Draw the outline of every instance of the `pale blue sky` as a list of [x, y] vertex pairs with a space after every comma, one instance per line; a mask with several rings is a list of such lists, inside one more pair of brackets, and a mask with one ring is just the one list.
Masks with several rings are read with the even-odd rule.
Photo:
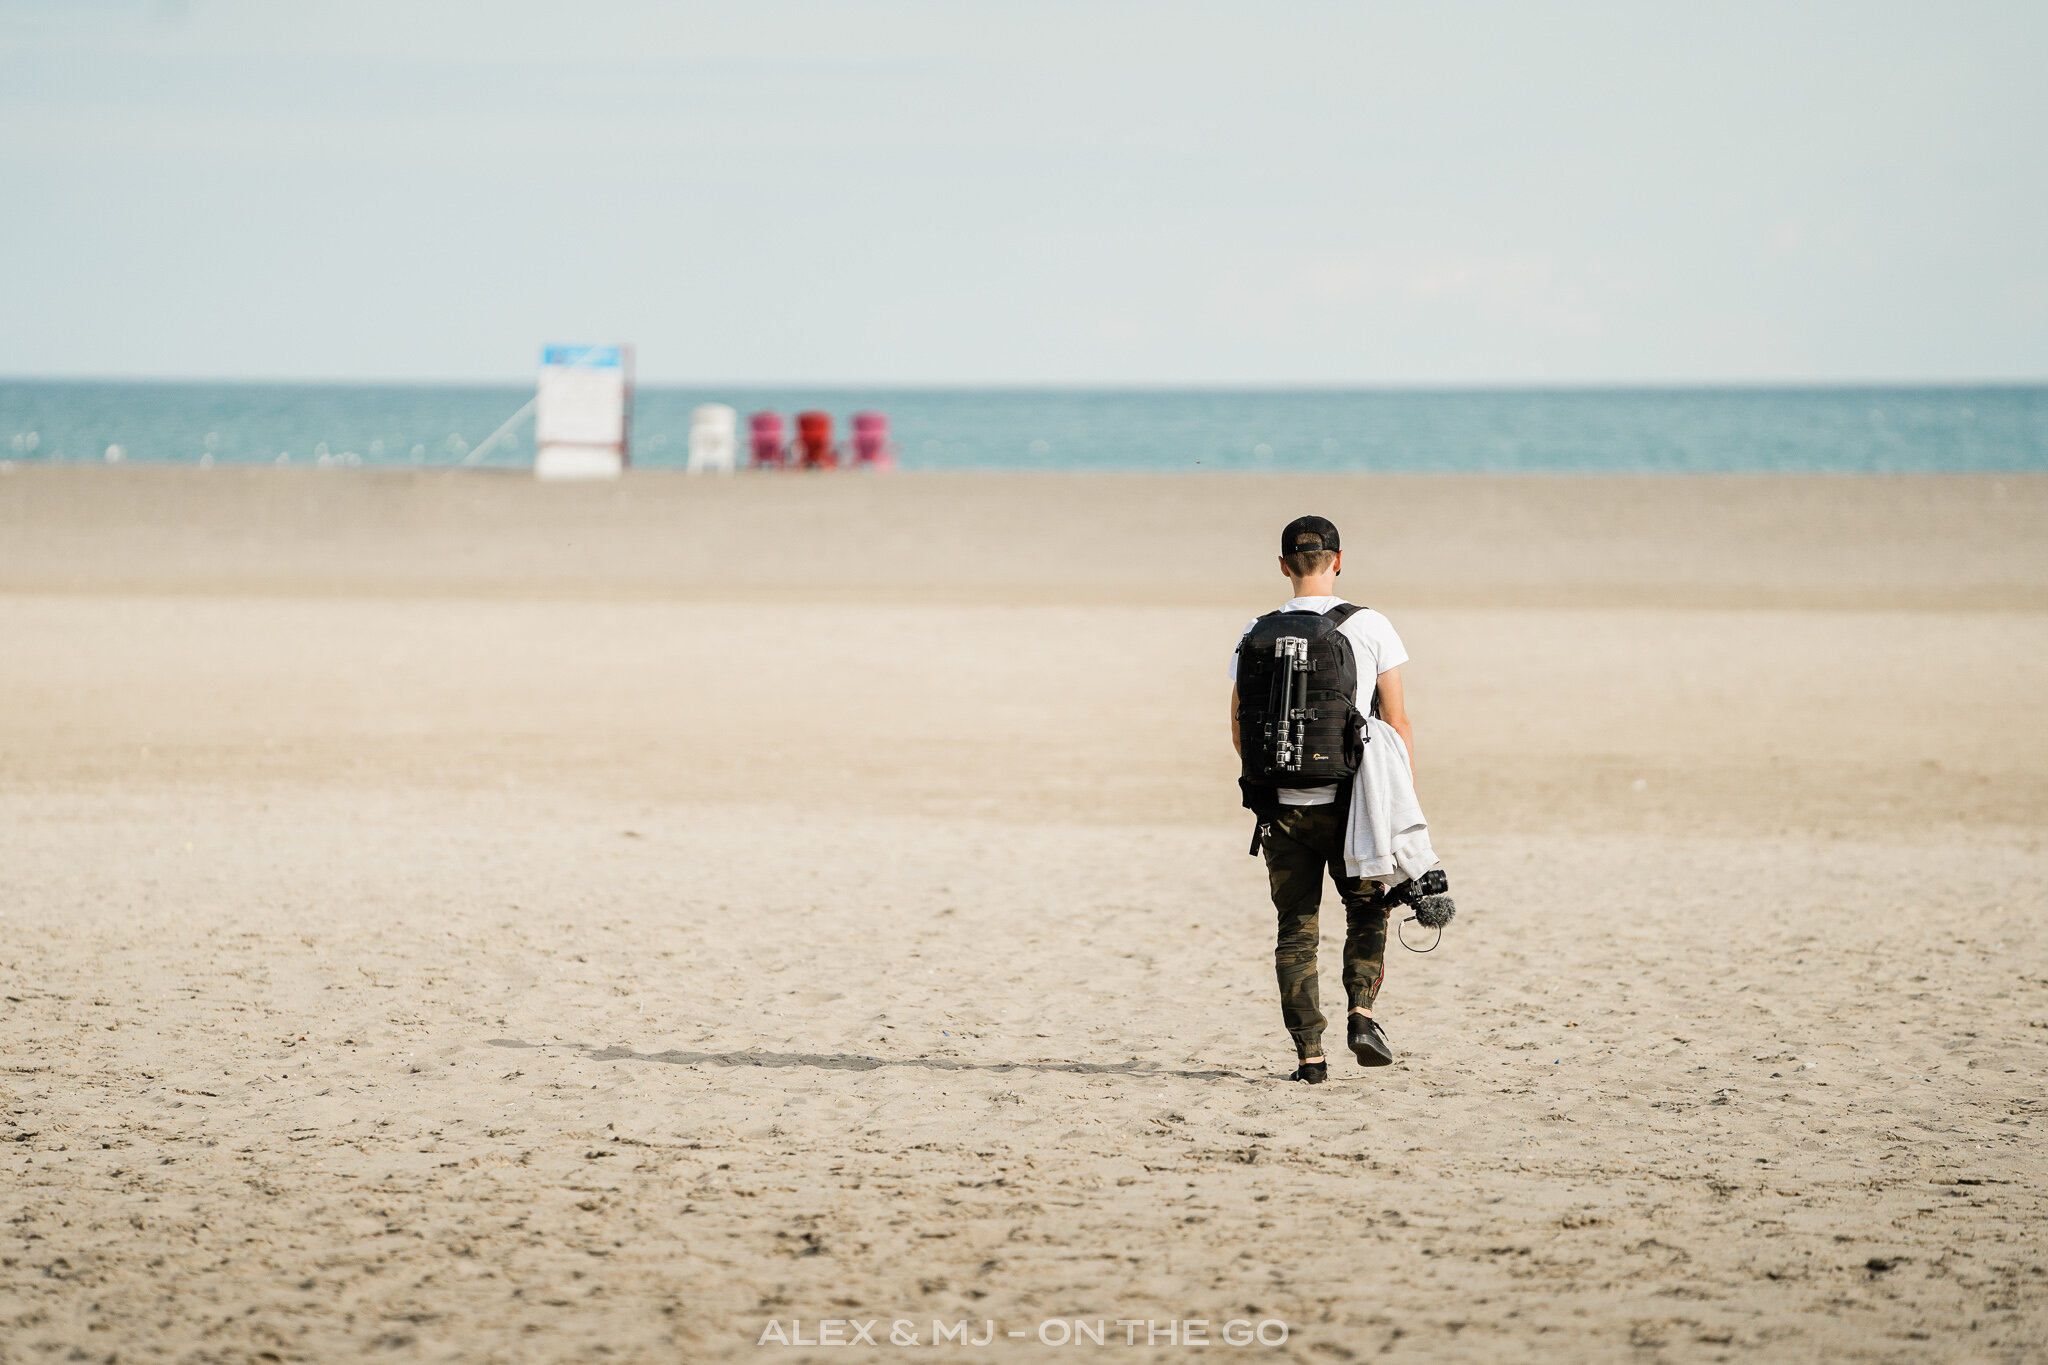
[[519, 380], [544, 339], [634, 341], [645, 381], [1337, 384], [2048, 379], [2048, 6], [2033, 4], [1289, 3], [563, 3], [0, 0], [0, 374]]

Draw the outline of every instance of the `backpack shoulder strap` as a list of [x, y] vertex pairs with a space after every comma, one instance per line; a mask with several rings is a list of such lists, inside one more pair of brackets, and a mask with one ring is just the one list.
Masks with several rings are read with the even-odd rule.
[[[1352, 616], [1365, 608], [1360, 605], [1346, 602], [1337, 605], [1322, 614], [1340, 628]], [[1375, 717], [1380, 716], [1380, 700], [1376, 685], [1373, 690], [1368, 715]]]

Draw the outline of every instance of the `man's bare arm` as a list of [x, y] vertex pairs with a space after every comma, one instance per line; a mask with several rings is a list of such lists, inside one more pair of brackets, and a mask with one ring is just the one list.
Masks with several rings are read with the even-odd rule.
[[1411, 726], [1405, 707], [1405, 700], [1399, 666], [1378, 675], [1377, 681], [1381, 718], [1399, 734], [1408, 749], [1412, 769], [1414, 761], [1414, 745]]
[[1241, 759], [1242, 749], [1239, 720], [1239, 696], [1237, 686], [1233, 683], [1230, 702], [1230, 729], [1233, 746]]

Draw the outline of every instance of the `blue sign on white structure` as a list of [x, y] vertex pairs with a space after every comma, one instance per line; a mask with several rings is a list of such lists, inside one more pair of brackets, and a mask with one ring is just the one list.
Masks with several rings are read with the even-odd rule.
[[536, 476], [547, 479], [618, 477], [628, 464], [633, 355], [631, 346], [547, 345], [543, 350], [536, 400]]

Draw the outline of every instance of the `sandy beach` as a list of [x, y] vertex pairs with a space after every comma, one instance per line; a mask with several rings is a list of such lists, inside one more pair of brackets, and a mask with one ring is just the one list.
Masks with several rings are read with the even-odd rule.
[[[0, 1361], [971, 1359], [1615, 1360], [2037, 1361], [2048, 1355], [2048, 844], [2048, 477], [1333, 478], [960, 475], [695, 479], [656, 473], [580, 488], [485, 473], [14, 466], [0, 473], [0, 1035]], [[1418, 779], [1461, 909], [1437, 953], [1392, 952], [1380, 1012], [1402, 1063], [1298, 1087], [1273, 991], [1270, 908], [1233, 782], [1223, 669], [1237, 629], [1286, 595], [1269, 542], [1306, 510], [1345, 528], [1348, 594], [1387, 612], [1406, 640]], [[1285, 1325], [1285, 1343], [1217, 1344], [1235, 1321]], [[1324, 999], [1342, 998], [1327, 913]]]

